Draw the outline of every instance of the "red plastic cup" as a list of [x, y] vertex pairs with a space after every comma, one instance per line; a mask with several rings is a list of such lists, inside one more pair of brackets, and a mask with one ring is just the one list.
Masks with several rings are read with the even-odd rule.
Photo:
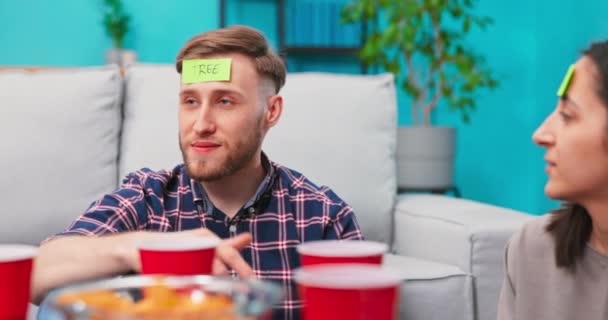
[[322, 264], [334, 264], [355, 263], [374, 264], [378, 265], [382, 264], [383, 255], [388, 251], [388, 246], [384, 243], [368, 241], [346, 240], [322, 240], [320, 241], [313, 241], [300, 244], [297, 248], [300, 255], [302, 266], [308, 266]]
[[298, 285], [299, 294], [304, 301], [303, 320], [325, 320], [346, 319], [369, 320], [397, 320], [400, 278], [396, 275], [378, 265], [364, 264], [327, 264], [299, 268], [295, 273], [295, 280]]
[[212, 273], [213, 260], [216, 248], [219, 244], [221, 240], [210, 237], [185, 237], [178, 239], [141, 241], [136, 244], [139, 250], [142, 274], [188, 275], [208, 275]]
[[30, 296], [30, 288], [33, 260], [39, 250], [34, 246], [22, 245], [0, 244], [0, 319], [15, 320], [22, 320], [26, 319]]

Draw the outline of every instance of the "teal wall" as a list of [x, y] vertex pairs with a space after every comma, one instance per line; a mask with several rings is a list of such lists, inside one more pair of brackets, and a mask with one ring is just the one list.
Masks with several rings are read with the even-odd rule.
[[[437, 124], [457, 126], [458, 130], [458, 150], [456, 162], [456, 182], [465, 197], [537, 214], [557, 206], [556, 202], [547, 200], [543, 194], [543, 187], [546, 179], [543, 169], [542, 150], [531, 143], [531, 135], [534, 129], [551, 110], [556, 102], [555, 91], [568, 64], [577, 59], [579, 52], [595, 39], [608, 39], [608, 26], [604, 16], [608, 9], [608, 1], [602, 0], [576, 1], [572, 0], [484, 0], [478, 2], [479, 12], [493, 17], [496, 23], [485, 32], [474, 32], [468, 42], [484, 55], [501, 79], [501, 87], [492, 92], [480, 91], [477, 98], [478, 109], [473, 115], [471, 125], [463, 125], [458, 115], [439, 109], [433, 118]], [[103, 52], [112, 45], [101, 27], [101, 0], [0, 0], [0, 65], [82, 66], [103, 64]], [[215, 28], [219, 25], [218, 0], [177, 0], [157, 1], [125, 0], [126, 9], [132, 14], [132, 32], [126, 37], [126, 46], [137, 50], [139, 61], [170, 63], [183, 43], [194, 34]], [[274, 0], [229, 0], [227, 22], [246, 24], [262, 29], [275, 47], [277, 38], [275, 19], [277, 13]], [[338, 57], [290, 59], [289, 64], [290, 71], [321, 70], [325, 71], [356, 73], [359, 69], [356, 60]], [[399, 125], [410, 124], [409, 98], [399, 92]]]
[[[112, 45], [101, 24], [103, 8], [101, 0], [0, 0], [0, 65], [80, 66], [85, 65], [99, 65], [104, 63], [104, 51]], [[172, 62], [180, 48], [192, 35], [216, 28], [219, 23], [218, 13], [219, 9], [218, 2], [213, 0], [167, 0], [159, 1], [125, 0], [125, 9], [132, 14], [131, 29], [125, 40], [125, 47], [137, 49], [138, 60], [148, 62]]]
[[[542, 118], [554, 105], [554, 87], [561, 78], [546, 75], [545, 70], [537, 69], [539, 43], [544, 39], [546, 26], [541, 23], [541, 18], [534, 2], [550, 2], [546, 0], [513, 0], [508, 1], [478, 1], [479, 13], [493, 17], [496, 23], [486, 30], [472, 33], [469, 42], [474, 45], [476, 50], [486, 56], [488, 64], [494, 69], [501, 83], [496, 91], [479, 90], [477, 98], [477, 110], [472, 116], [472, 124], [462, 125], [459, 114], [440, 109], [435, 116], [436, 124], [457, 126], [458, 137], [455, 180], [464, 196], [532, 213], [541, 213], [549, 209], [551, 204], [543, 203], [544, 168], [542, 150], [532, 143], [531, 134]], [[562, 65], [557, 65], [557, 74], [562, 73]], [[538, 83], [543, 83], [544, 87], [540, 89]], [[540, 96], [543, 89], [547, 94]], [[557, 29], [561, 26], [552, 23]]]
[[548, 200], [543, 193], [546, 176], [544, 171], [543, 150], [532, 143], [531, 136], [534, 130], [552, 110], [557, 102], [556, 90], [569, 64], [578, 59], [581, 50], [585, 48], [594, 40], [608, 39], [608, 26], [605, 14], [608, 10], [608, 1], [602, 0], [585, 1], [563, 0], [537, 0], [479, 1], [479, 12], [494, 17], [497, 23], [487, 31], [474, 34], [469, 41], [481, 52], [485, 54], [502, 79], [502, 86], [494, 92], [480, 92], [478, 100], [478, 110], [473, 116], [471, 125], [462, 125], [454, 114], [442, 110], [436, 114], [437, 123], [457, 125], [459, 132], [456, 179], [465, 197], [539, 214], [557, 206], [557, 202]]

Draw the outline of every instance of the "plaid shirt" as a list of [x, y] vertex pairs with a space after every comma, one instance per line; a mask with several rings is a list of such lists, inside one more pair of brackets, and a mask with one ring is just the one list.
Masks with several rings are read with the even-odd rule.
[[186, 230], [204, 227], [224, 239], [249, 231], [252, 235], [252, 243], [241, 251], [243, 258], [251, 265], [257, 278], [279, 282], [284, 291], [285, 299], [274, 312], [274, 319], [299, 319], [302, 302], [298, 300], [292, 278], [292, 271], [300, 266], [299, 256], [295, 247], [302, 242], [325, 239], [362, 239], [362, 235], [351, 207], [327, 187], [318, 187], [299, 173], [269, 161], [263, 154], [263, 162], [267, 173], [256, 193], [231, 220], [209, 201], [201, 184], [189, 177], [183, 164], [176, 167], [171, 171], [154, 172], [146, 168], [132, 173], [125, 178], [121, 187], [97, 201], [66, 230], [59, 235], [82, 235], [93, 236], [139, 230], [167, 232]]

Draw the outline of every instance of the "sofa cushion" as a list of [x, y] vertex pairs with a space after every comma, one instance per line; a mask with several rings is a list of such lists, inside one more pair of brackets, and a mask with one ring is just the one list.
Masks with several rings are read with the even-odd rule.
[[97, 198], [116, 187], [119, 129], [120, 131], [122, 82], [118, 67], [91, 67], [68, 69], [45, 69], [34, 72], [19, 70], [5, 70], [0, 72], [0, 116], [2, 120], [0, 146], [2, 153], [0, 164], [4, 172], [0, 185], [0, 193], [4, 223], [0, 227], [0, 242], [37, 243], [41, 240], [64, 229]]
[[288, 75], [285, 87], [282, 92], [284, 99], [284, 109], [279, 123], [268, 133], [264, 148], [272, 159], [302, 173], [316, 183], [328, 186], [353, 207], [366, 238], [389, 243], [391, 232], [391, 217], [396, 195], [396, 166], [395, 157], [396, 135], [396, 97], [392, 74], [370, 76], [317, 73], [294, 73]]
[[[302, 173], [317, 184], [329, 186], [353, 207], [367, 239], [389, 242], [390, 236], [391, 214], [396, 197], [395, 162], [396, 128], [396, 100], [393, 77], [389, 74], [374, 76], [346, 75], [315, 73], [288, 74], [285, 88], [281, 92], [284, 97], [284, 110], [278, 125], [269, 131], [263, 148], [273, 160]], [[123, 135], [121, 146], [120, 175], [124, 176], [129, 172], [145, 166], [156, 170], [170, 168], [182, 161], [178, 143], [177, 106], [178, 100], [179, 77], [172, 65], [133, 65], [126, 70], [126, 94]]]
[[445, 319], [456, 320], [474, 320], [474, 312], [473, 277], [469, 274], [464, 272], [455, 266], [432, 262], [415, 258], [387, 254], [384, 258], [384, 267], [398, 274], [403, 280], [400, 290], [399, 319], [416, 320], [441, 320]]
[[123, 130], [120, 149], [119, 172], [119, 177], [124, 177], [129, 173], [145, 167], [155, 170], [170, 169], [179, 163], [183, 162], [178, 142], [178, 120], [177, 113], [180, 78], [173, 65], [138, 64], [129, 66], [126, 70], [126, 93], [125, 97]]
[[397, 254], [406, 255], [456, 266], [475, 277], [476, 307], [477, 319], [495, 319], [499, 294], [504, 274], [504, 247], [512, 234], [533, 217], [517, 211], [464, 199], [459, 199], [441, 195], [409, 194], [400, 196], [395, 209], [395, 240], [394, 249]]

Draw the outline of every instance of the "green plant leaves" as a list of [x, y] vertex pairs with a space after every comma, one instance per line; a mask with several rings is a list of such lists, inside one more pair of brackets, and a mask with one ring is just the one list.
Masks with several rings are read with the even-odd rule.
[[420, 98], [421, 94], [420, 90], [417, 89], [410, 81], [406, 80], [404, 81], [403, 81], [401, 85], [402, 89], [406, 91], [409, 95], [413, 97], [414, 100], [418, 100]]
[[119, 48], [123, 47], [124, 38], [128, 30], [130, 17], [124, 12], [121, 0], [104, 0], [104, 14], [103, 23], [106, 32], [112, 39], [114, 47]]
[[[461, 113], [464, 122], [470, 122], [470, 112], [475, 109], [474, 93], [481, 88], [496, 88], [499, 84], [481, 56], [466, 47], [466, 37], [475, 27], [483, 30], [493, 23], [492, 17], [479, 16], [474, 13], [475, 0], [352, 0], [343, 9], [341, 13], [342, 21], [346, 23], [370, 23], [374, 25], [381, 18], [383, 28], [370, 33], [358, 56], [367, 65], [376, 65], [394, 74], [400, 88], [414, 98], [413, 109], [420, 105], [430, 108], [430, 101], [437, 92], [443, 105]], [[406, 57], [411, 61], [411, 67], [406, 61]], [[420, 101], [424, 96], [428, 101]]]
[[465, 33], [469, 32], [470, 31], [471, 23], [471, 19], [470, 17], [466, 17], [463, 23], [462, 31]]

